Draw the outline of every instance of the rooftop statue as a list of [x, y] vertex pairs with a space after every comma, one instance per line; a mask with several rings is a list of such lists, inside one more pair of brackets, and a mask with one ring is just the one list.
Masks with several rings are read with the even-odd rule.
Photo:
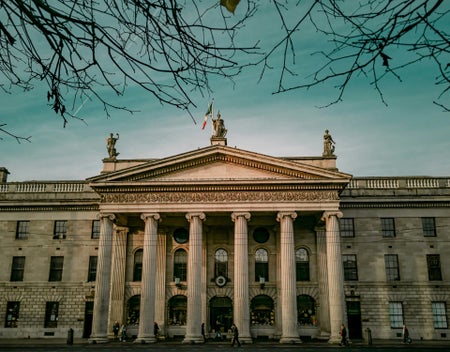
[[119, 139], [119, 135], [120, 134], [116, 133], [116, 137], [113, 136], [113, 133], [111, 133], [109, 138], [107, 138], [107, 149], [109, 156], [110, 159], [115, 159], [119, 154], [116, 150], [115, 145], [118, 139]]
[[335, 147], [335, 143], [331, 135], [329, 134], [329, 130], [325, 130], [324, 139], [324, 144], [323, 157], [327, 157], [334, 156]]
[[218, 111], [217, 118], [212, 120], [213, 122], [213, 137], [218, 137], [223, 138], [226, 136], [227, 132], [227, 130], [224, 125], [224, 121], [225, 120], [221, 119], [220, 111], [219, 113]]

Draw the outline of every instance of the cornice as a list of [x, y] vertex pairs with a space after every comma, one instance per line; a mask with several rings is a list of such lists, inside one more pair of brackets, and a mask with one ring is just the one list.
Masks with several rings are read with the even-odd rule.
[[35, 206], [27, 204], [22, 206], [20, 205], [12, 205], [0, 206], [0, 212], [32, 212], [43, 211], [47, 212], [58, 211], [99, 211], [99, 204], [81, 205], [35, 205]]
[[341, 199], [340, 207], [341, 209], [362, 208], [441, 208], [445, 208], [450, 207], [450, 201], [416, 201], [408, 201], [392, 202], [388, 201], [370, 202], [346, 202]]

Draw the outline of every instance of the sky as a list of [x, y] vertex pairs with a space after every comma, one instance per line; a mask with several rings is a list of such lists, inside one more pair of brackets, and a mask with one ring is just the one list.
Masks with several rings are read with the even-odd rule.
[[[273, 95], [280, 73], [275, 69], [267, 72], [260, 82], [258, 69], [246, 70], [232, 82], [218, 78], [212, 81], [214, 92], [204, 96], [197, 94], [195, 100], [198, 106], [192, 110], [196, 124], [186, 112], [167, 106], [163, 106], [152, 97], [131, 86], [122, 98], [112, 97], [122, 104], [139, 111], [132, 114], [122, 111], [113, 111], [110, 117], [106, 116], [100, 103], [88, 100], [80, 107], [79, 115], [86, 121], [73, 120], [64, 128], [61, 119], [46, 105], [46, 90], [38, 87], [30, 92], [0, 93], [0, 123], [6, 123], [8, 129], [18, 135], [31, 137], [31, 143], [17, 141], [4, 135], [0, 135], [0, 167], [6, 167], [10, 173], [8, 182], [39, 180], [82, 180], [99, 174], [102, 169], [102, 159], [107, 157], [106, 138], [112, 133], [121, 135], [115, 147], [119, 153], [118, 159], [142, 159], [167, 157], [210, 145], [211, 130], [210, 123], [205, 130], [201, 129], [204, 114], [213, 97], [215, 114], [219, 110], [228, 130], [227, 139], [229, 146], [273, 156], [321, 156], [323, 149], [323, 133], [328, 128], [336, 144], [337, 166], [340, 171], [357, 176], [450, 176], [448, 153], [450, 149], [450, 113], [433, 104], [442, 89], [435, 85], [436, 71], [430, 62], [401, 70], [401, 81], [392, 77], [385, 80], [382, 87], [387, 106], [381, 100], [368, 78], [358, 77], [349, 85], [342, 102], [323, 108], [339, 94], [332, 84], [326, 84], [307, 90], [295, 90]], [[301, 74], [306, 76], [316, 64], [316, 58], [309, 54], [320, 44], [311, 39], [305, 42], [298, 39], [301, 50], [297, 56]], [[280, 31], [276, 27], [258, 25], [258, 37], [272, 37]], [[250, 25], [248, 35], [252, 37]]]

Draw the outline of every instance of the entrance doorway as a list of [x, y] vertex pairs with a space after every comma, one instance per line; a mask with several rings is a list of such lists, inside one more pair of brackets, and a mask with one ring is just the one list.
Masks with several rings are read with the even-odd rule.
[[360, 301], [346, 301], [347, 309], [348, 326], [349, 336], [350, 339], [362, 339], [362, 327], [361, 318]]
[[233, 322], [233, 311], [232, 302], [229, 297], [213, 297], [210, 301], [210, 327], [215, 330], [219, 329], [222, 333], [226, 332], [230, 329]]
[[85, 302], [84, 326], [83, 329], [83, 338], [89, 338], [92, 332], [93, 311], [94, 303], [94, 302]]

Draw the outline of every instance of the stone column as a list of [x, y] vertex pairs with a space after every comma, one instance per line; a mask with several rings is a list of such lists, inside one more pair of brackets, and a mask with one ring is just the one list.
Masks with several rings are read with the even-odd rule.
[[237, 212], [230, 215], [234, 224], [234, 291], [233, 314], [233, 319], [239, 331], [239, 339], [244, 343], [252, 343], [250, 331], [249, 291], [248, 253], [248, 229], [247, 224], [251, 217], [251, 214], [247, 212]]
[[110, 298], [110, 285], [111, 273], [112, 251], [113, 225], [115, 214], [100, 214], [99, 217], [101, 222], [100, 229], [99, 247], [97, 269], [95, 289], [94, 307], [92, 329], [92, 333], [89, 341], [92, 343], [104, 343], [108, 342], [108, 317]]
[[280, 255], [281, 261], [280, 265], [281, 273], [281, 291], [280, 289], [282, 316], [282, 334], [280, 339], [280, 343], [301, 343], [297, 327], [297, 308], [296, 285], [296, 267], [294, 241], [293, 221], [298, 215], [294, 212], [278, 212], [277, 219], [280, 223]]
[[159, 336], [161, 337], [166, 335], [167, 328], [166, 315], [166, 307], [165, 303], [166, 297], [166, 288], [165, 290], [166, 278], [166, 233], [161, 231], [157, 237], [157, 249], [156, 272], [156, 295], [155, 302], [157, 302], [155, 309], [155, 319], [158, 324], [160, 328]]
[[158, 222], [160, 218], [160, 215], [156, 213], [144, 213], [141, 216], [145, 223], [142, 270], [141, 292], [140, 309], [139, 329], [138, 336], [134, 343], [155, 343], [156, 339], [154, 334], [153, 325], [155, 318], [156, 268], [157, 233], [158, 229]]
[[117, 228], [113, 240], [112, 267], [111, 290], [111, 297], [108, 332], [109, 336], [113, 335], [112, 327], [115, 321], [117, 320], [121, 326], [124, 322], [124, 307], [125, 279], [126, 257], [127, 240], [128, 230], [127, 228]]
[[317, 257], [318, 276], [319, 294], [319, 300], [320, 304], [318, 314], [319, 332], [317, 338], [327, 340], [330, 338], [330, 325], [329, 304], [328, 279], [326, 241], [326, 232], [324, 227], [318, 227], [316, 230], [316, 239], [318, 256]]
[[202, 286], [202, 222], [206, 217], [204, 213], [186, 213], [186, 219], [190, 222], [189, 243], [188, 265], [187, 276], [187, 317], [186, 334], [183, 343], [203, 343], [204, 341], [201, 334], [202, 312], [201, 298]]
[[339, 223], [338, 218], [342, 217], [342, 212], [325, 212], [323, 218], [326, 222], [326, 244], [327, 258], [328, 280], [329, 298], [330, 320], [330, 331], [331, 333], [329, 343], [340, 343], [340, 337], [339, 333], [341, 324], [345, 322], [345, 301], [343, 281], [343, 268], [340, 241]]

